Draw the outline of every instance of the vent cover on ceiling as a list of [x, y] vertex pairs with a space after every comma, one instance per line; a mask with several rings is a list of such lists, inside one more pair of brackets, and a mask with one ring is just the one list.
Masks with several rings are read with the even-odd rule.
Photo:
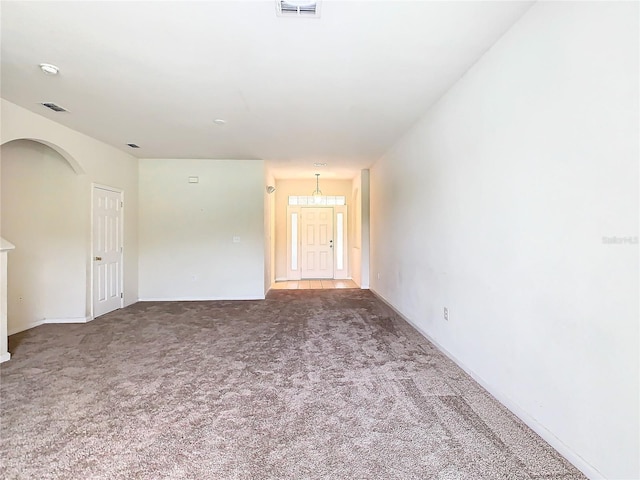
[[40, 104], [56, 112], [67, 112], [67, 110], [54, 103], [50, 102], [44, 102]]
[[320, 0], [276, 0], [277, 15], [280, 16], [304, 17], [311, 18], [319, 18], [320, 14]]
[[134, 149], [140, 148], [139, 145], [138, 145], [134, 143], [127, 143], [128, 146], [132, 148], [136, 148]]

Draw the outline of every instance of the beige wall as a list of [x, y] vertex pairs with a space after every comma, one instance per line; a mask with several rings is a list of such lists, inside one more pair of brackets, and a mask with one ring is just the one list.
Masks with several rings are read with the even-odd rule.
[[[276, 180], [275, 205], [275, 259], [276, 267], [275, 276], [276, 280], [285, 280], [287, 276], [287, 240], [286, 236], [287, 228], [286, 208], [288, 203], [288, 197], [291, 195], [311, 195], [316, 187], [316, 180], [314, 178], [307, 180], [294, 180], [290, 179]], [[343, 180], [323, 179], [321, 175], [320, 180], [320, 189], [324, 195], [334, 196], [332, 195], [345, 196], [348, 208], [348, 222], [350, 222], [351, 213], [352, 185], [352, 180]], [[351, 245], [351, 238], [348, 238], [348, 245]], [[353, 229], [348, 228], [348, 233]]]
[[11, 252], [8, 281], [8, 329], [10, 333], [23, 330], [45, 318], [82, 318], [86, 317], [86, 263], [89, 241], [86, 225], [86, 199], [82, 177], [76, 174], [65, 159], [48, 147], [32, 141], [19, 140], [1, 146], [2, 164], [2, 210], [1, 215], [3, 232], [18, 248]]
[[265, 254], [265, 277], [264, 281], [265, 291], [265, 295], [275, 280], [275, 216], [275, 193], [268, 194], [266, 191], [267, 186], [276, 186], [275, 178], [265, 168], [264, 195], [264, 208]]
[[[137, 160], [126, 153], [9, 102], [1, 99], [2, 187], [2, 235], [16, 246], [9, 259], [8, 299], [9, 329], [13, 332], [28, 328], [46, 319], [81, 320], [91, 317], [91, 287], [90, 283], [91, 261], [91, 188], [93, 182], [124, 190], [124, 300], [126, 306], [138, 300], [138, 252], [137, 225], [138, 175]], [[58, 292], [56, 287], [64, 282], [68, 288], [67, 292]], [[22, 139], [33, 139], [38, 141], [15, 141]]]
[[[140, 159], [139, 236], [140, 240], [139, 289], [141, 300], [187, 300], [252, 299], [264, 298], [265, 253], [264, 216], [264, 162], [255, 160], [239, 161], [233, 160]], [[189, 176], [198, 176], [199, 183], [188, 183]]]
[[[640, 479], [639, 463], [639, 255], [637, 239], [639, 224], [639, 39], [637, 2], [538, 2], [491, 48], [371, 170], [372, 265], [371, 288], [397, 308], [564, 455], [593, 478]], [[443, 307], [449, 307], [449, 321], [443, 319]], [[605, 240], [616, 236], [627, 241], [615, 243]]]
[[369, 288], [369, 247], [370, 243], [369, 238], [369, 215], [370, 211], [369, 206], [369, 183], [370, 171], [367, 169], [359, 172], [352, 182], [350, 227], [352, 242], [350, 262], [350, 270], [353, 281], [362, 288]]

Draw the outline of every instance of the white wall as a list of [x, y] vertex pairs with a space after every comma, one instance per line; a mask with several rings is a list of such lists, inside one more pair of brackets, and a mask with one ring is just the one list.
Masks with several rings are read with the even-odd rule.
[[8, 254], [14, 249], [14, 245], [0, 237], [0, 363], [8, 361], [10, 359], [11, 355], [8, 350], [7, 312], [7, 278]]
[[266, 186], [276, 186], [275, 178], [269, 172], [265, 171], [264, 187], [265, 187], [264, 209], [265, 253], [265, 280], [264, 278], [265, 295], [275, 281], [275, 196], [275, 192], [270, 194], [266, 192]]
[[362, 176], [360, 171], [352, 181], [352, 187], [351, 196], [349, 200], [350, 209], [349, 222], [349, 234], [352, 241], [350, 251], [350, 266], [349, 268], [352, 280], [359, 286], [362, 284], [362, 260], [361, 245], [362, 239], [361, 220], [362, 198]]
[[350, 261], [350, 270], [353, 281], [362, 288], [369, 288], [370, 239], [370, 173], [368, 169], [364, 169], [353, 179], [350, 205], [351, 213], [349, 222], [352, 242]]
[[[140, 241], [139, 288], [140, 300], [250, 299], [264, 298], [264, 237], [264, 161], [140, 159], [139, 237]], [[189, 176], [199, 176], [199, 183], [188, 183]], [[233, 237], [239, 237], [239, 243], [233, 243]]]
[[[638, 3], [594, 2], [539, 2], [372, 168], [372, 288], [473, 373], [498, 397], [592, 478], [639, 479], [639, 400], [638, 161], [639, 157], [638, 84]], [[602, 237], [630, 237], [629, 243], [607, 244]], [[449, 307], [450, 321], [443, 321], [443, 306]]]
[[[9, 259], [8, 298], [9, 328], [10, 333], [22, 330], [45, 319], [90, 319], [91, 307], [91, 292], [90, 283], [91, 261], [90, 243], [91, 235], [91, 184], [98, 183], [122, 189], [125, 193], [124, 226], [124, 305], [137, 302], [138, 295], [137, 247], [138, 179], [137, 159], [126, 153], [9, 102], [1, 100], [2, 125], [0, 132], [0, 142], [2, 146], [2, 230], [4, 237], [16, 246]], [[64, 282], [68, 288], [63, 292], [56, 289]], [[56, 152], [45, 146], [40, 143], [56, 148]], [[32, 139], [38, 142], [24, 141], [20, 139]]]
[[[288, 203], [288, 197], [294, 195], [311, 195], [316, 188], [316, 178], [311, 179], [280, 179], [276, 180], [275, 205], [276, 230], [275, 249], [275, 260], [276, 264], [275, 277], [278, 280], [286, 280], [287, 276], [287, 218], [286, 211]], [[351, 208], [349, 204], [351, 199], [352, 185], [352, 180], [332, 179], [323, 179], [321, 175], [319, 182], [320, 189], [324, 195], [331, 196], [345, 196], [347, 204], [347, 221], [350, 222]], [[347, 246], [351, 244], [351, 238], [348, 238]]]

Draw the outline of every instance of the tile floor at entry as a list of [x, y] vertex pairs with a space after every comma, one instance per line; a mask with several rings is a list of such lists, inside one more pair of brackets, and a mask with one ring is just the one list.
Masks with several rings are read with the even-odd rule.
[[351, 280], [316, 279], [316, 280], [279, 281], [271, 285], [271, 289], [284, 289], [288, 290], [295, 289], [341, 289], [360, 288]]

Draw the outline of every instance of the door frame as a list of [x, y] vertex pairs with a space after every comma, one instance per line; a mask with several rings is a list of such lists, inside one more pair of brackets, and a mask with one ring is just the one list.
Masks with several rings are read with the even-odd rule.
[[[301, 247], [300, 251], [301, 257], [301, 276], [303, 280], [312, 279], [334, 279], [335, 273], [335, 258], [336, 254], [334, 245], [335, 231], [334, 229], [335, 217], [333, 210], [333, 206], [325, 208], [307, 205], [302, 211], [301, 224], [301, 233], [300, 237], [301, 243]], [[308, 225], [309, 225], [308, 216], [313, 208], [318, 214], [318, 220], [314, 219], [313, 223], [318, 226], [322, 216], [325, 216], [327, 226], [330, 226], [331, 237], [327, 237], [326, 253], [331, 256], [331, 262], [327, 262], [327, 270], [320, 275], [320, 255], [317, 259], [318, 264], [316, 268], [310, 270], [319, 275], [309, 275], [309, 260], [308, 256], [309, 250], [308, 242], [309, 238]], [[319, 247], [315, 242], [321, 240], [320, 230], [314, 230], [314, 246]], [[331, 207], [331, 212], [327, 212], [326, 209]], [[307, 274], [304, 273], [306, 267]], [[328, 263], [331, 263], [330, 267]]]
[[121, 247], [120, 256], [120, 288], [122, 293], [120, 301], [120, 308], [124, 308], [124, 289], [125, 291], [124, 275], [124, 190], [106, 185], [92, 182], [90, 194], [91, 195], [90, 230], [90, 254], [89, 258], [90, 268], [90, 318], [94, 319], [95, 284], [94, 281], [94, 222], [95, 218], [94, 213], [94, 193], [96, 189], [106, 190], [120, 195], [121, 208], [119, 218], [119, 239]]
[[[334, 268], [333, 279], [349, 279], [348, 260], [348, 228], [347, 205], [308, 205], [304, 206], [298, 205], [287, 205], [287, 255], [286, 259], [287, 269], [287, 280], [301, 280], [302, 276], [301, 248], [302, 208], [333, 208], [334, 238], [334, 252], [333, 256]], [[339, 222], [342, 222], [342, 263], [338, 258], [338, 242], [337, 235]], [[294, 232], [297, 240], [294, 245], [292, 241], [292, 236]], [[296, 253], [297, 262], [292, 262], [292, 255]], [[293, 233], [293, 227], [294, 221], [297, 227]], [[297, 215], [296, 220], [293, 220], [293, 214]]]

